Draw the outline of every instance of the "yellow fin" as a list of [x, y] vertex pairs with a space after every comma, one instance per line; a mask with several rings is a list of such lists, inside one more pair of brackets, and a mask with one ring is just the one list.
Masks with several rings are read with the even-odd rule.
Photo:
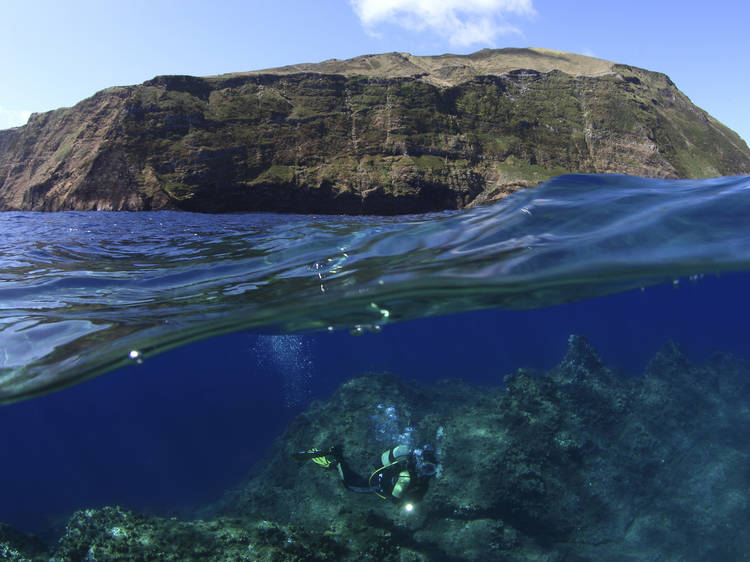
[[313, 457], [313, 462], [319, 465], [324, 467], [328, 467], [330, 466], [332, 461], [330, 460], [326, 457]]

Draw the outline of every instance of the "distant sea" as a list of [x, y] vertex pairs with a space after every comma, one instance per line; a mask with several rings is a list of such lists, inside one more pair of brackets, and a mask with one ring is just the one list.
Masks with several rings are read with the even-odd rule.
[[44, 535], [59, 529], [74, 510], [114, 504], [142, 512], [177, 516], [215, 500], [246, 477], [291, 419], [315, 400], [326, 400], [338, 385], [363, 372], [388, 372], [424, 382], [457, 377], [479, 385], [502, 385], [503, 376], [521, 367], [547, 369], [563, 358], [569, 334], [585, 335], [607, 365], [626, 375], [639, 373], [664, 342], [677, 341], [689, 359], [700, 362], [719, 350], [750, 360], [750, 221], [750, 176], [678, 181], [598, 175], [561, 177], [494, 204], [470, 210], [398, 217], [353, 217], [256, 214], [210, 215], [171, 212], [137, 213], [0, 213], [0, 484], [0, 522]]

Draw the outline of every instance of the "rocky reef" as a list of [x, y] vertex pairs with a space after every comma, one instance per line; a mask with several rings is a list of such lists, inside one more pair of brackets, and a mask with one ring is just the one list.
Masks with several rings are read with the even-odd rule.
[[37, 560], [46, 562], [49, 558], [45, 545], [35, 536], [22, 533], [7, 525], [0, 523], [0, 560], [15, 562], [20, 562], [28, 560]]
[[[563, 362], [546, 374], [517, 370], [494, 388], [478, 388], [456, 380], [423, 386], [388, 374], [369, 374], [344, 383], [327, 403], [315, 403], [292, 423], [246, 482], [192, 521], [141, 516], [113, 507], [77, 512], [49, 554], [31, 538], [0, 526], [0, 550], [11, 560], [197, 560], [201, 559], [260, 560], [740, 560], [750, 549], [750, 535], [745, 528], [750, 512], [750, 407], [750, 366], [720, 354], [702, 366], [691, 364], [674, 344], [668, 344], [654, 357], [640, 377], [612, 373], [582, 337], [572, 336]], [[375, 496], [356, 494], [343, 488], [334, 470], [292, 460], [295, 451], [338, 443], [352, 466], [364, 472], [376, 456], [396, 442], [431, 443], [440, 455], [440, 470], [423, 501], [410, 513]]]
[[424, 57], [395, 53], [211, 77], [161, 76], [140, 85], [106, 89], [72, 107], [32, 116], [25, 126], [0, 132], [0, 210], [131, 210], [176, 209], [209, 212], [265, 211], [310, 213], [395, 214], [460, 208], [492, 201], [564, 173], [615, 173], [664, 178], [706, 177], [750, 173], [750, 150], [738, 135], [692, 104], [666, 75], [594, 58], [540, 49], [483, 50], [472, 55]]

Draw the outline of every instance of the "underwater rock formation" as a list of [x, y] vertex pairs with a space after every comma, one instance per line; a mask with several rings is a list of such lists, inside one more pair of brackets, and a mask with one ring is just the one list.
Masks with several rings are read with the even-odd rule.
[[141, 210], [174, 209], [209, 212], [258, 211], [351, 214], [398, 214], [459, 208], [495, 200], [565, 173], [617, 173], [648, 177], [677, 178], [750, 174], [750, 150], [739, 136], [692, 103], [666, 75], [582, 55], [532, 48], [483, 50], [473, 54], [424, 57], [394, 53], [209, 77], [161, 76], [140, 85], [109, 88], [71, 107], [31, 116], [26, 126], [0, 131], [0, 210]]
[[[567, 353], [559, 365], [546, 374], [520, 370], [505, 377], [505, 384], [496, 388], [478, 388], [456, 380], [422, 386], [388, 374], [368, 374], [344, 383], [327, 403], [315, 403], [292, 423], [246, 483], [200, 514], [204, 520], [186, 521], [140, 516], [115, 508], [76, 512], [52, 554], [53, 560], [117, 558], [159, 560], [225, 559], [244, 560], [659, 560], [736, 560], [750, 550], [750, 535], [745, 528], [750, 512], [750, 447], [746, 437], [750, 428], [750, 367], [728, 356], [716, 355], [705, 365], [692, 365], [674, 344], [668, 344], [651, 360], [642, 376], [628, 377], [611, 372], [582, 337], [571, 336]], [[374, 458], [397, 442], [418, 446], [430, 442], [440, 455], [440, 470], [424, 499], [410, 514], [389, 501], [344, 490], [335, 470], [291, 459], [295, 451], [339, 443], [353, 468], [366, 473]]]
[[0, 560], [15, 562], [20, 562], [30, 560], [42, 560], [47, 561], [49, 557], [47, 554], [45, 546], [38, 538], [20, 532], [7, 525], [0, 523]]
[[[622, 378], [608, 370], [583, 338], [571, 337], [567, 354], [557, 367], [543, 376], [521, 370], [506, 377], [504, 389], [479, 389], [454, 380], [425, 387], [383, 375], [366, 376], [344, 384], [329, 403], [314, 406], [291, 425], [268, 460], [245, 488], [231, 497], [225, 508], [231, 514], [273, 513], [282, 522], [339, 534], [356, 520], [353, 536], [363, 538], [378, 529], [397, 538], [399, 544], [431, 557], [479, 560], [493, 559], [524, 560], [535, 554], [568, 554], [590, 559], [646, 559], [669, 555], [732, 559], [750, 546], [750, 535], [730, 532], [727, 540], [720, 528], [738, 528], [750, 512], [748, 498], [750, 447], [743, 436], [750, 427], [750, 412], [744, 404], [750, 396], [748, 370], [722, 356], [703, 368], [691, 365], [673, 344], [666, 346], [651, 362], [641, 378]], [[344, 490], [334, 476], [312, 465], [299, 467], [285, 460], [297, 449], [339, 442], [361, 470], [371, 466], [372, 457], [391, 444], [374, 442], [366, 413], [376, 411], [378, 403], [391, 404], [403, 416], [402, 425], [413, 427], [414, 444], [432, 441], [441, 452], [441, 474], [414, 513], [406, 514], [378, 498], [359, 497]]]
[[331, 538], [263, 520], [251, 521], [244, 520], [180, 521], [174, 518], [144, 517], [118, 508], [107, 507], [100, 509], [79, 511], [71, 518], [50, 562], [64, 562], [72, 560], [108, 561], [113, 560], [174, 561], [207, 560], [336, 560], [345, 550]]

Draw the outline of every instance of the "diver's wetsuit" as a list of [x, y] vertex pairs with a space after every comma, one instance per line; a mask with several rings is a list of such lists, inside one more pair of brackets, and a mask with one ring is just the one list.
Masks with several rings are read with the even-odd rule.
[[434, 454], [429, 447], [410, 451], [405, 445], [400, 445], [383, 452], [373, 472], [368, 479], [353, 471], [344, 458], [339, 447], [333, 447], [323, 452], [315, 450], [302, 452], [295, 455], [299, 460], [309, 456], [325, 460], [316, 462], [321, 465], [336, 468], [343, 485], [349, 490], [358, 493], [374, 493], [383, 498], [387, 498], [398, 502], [407, 501], [420, 501], [428, 489], [430, 478], [435, 475], [436, 468]]
[[375, 490], [369, 484], [368, 479], [358, 474], [352, 470], [343, 458], [339, 455], [334, 456], [334, 461], [341, 480], [344, 486], [351, 491], [358, 493], [371, 493]]

